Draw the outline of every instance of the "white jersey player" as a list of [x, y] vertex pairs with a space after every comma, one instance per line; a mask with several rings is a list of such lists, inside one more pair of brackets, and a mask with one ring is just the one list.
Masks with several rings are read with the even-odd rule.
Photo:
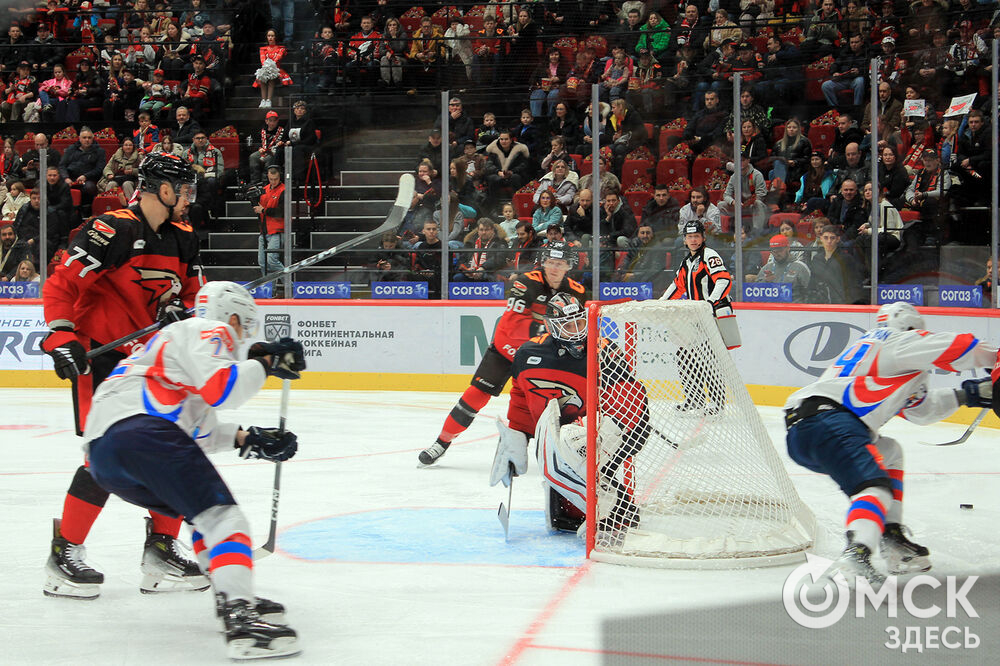
[[809, 469], [831, 476], [852, 502], [846, 520], [848, 546], [832, 568], [843, 573], [851, 586], [860, 575], [877, 584], [885, 577], [873, 567], [869, 558], [879, 544], [890, 574], [930, 570], [929, 550], [906, 539], [902, 523], [903, 457], [898, 441], [878, 434], [880, 427], [896, 414], [918, 424], [934, 423], [950, 415], [960, 406], [987, 407], [992, 405], [990, 380], [965, 380], [959, 389], [929, 389], [929, 373], [936, 368], [951, 371], [994, 367], [998, 348], [983, 343], [971, 334], [933, 333], [924, 330], [923, 318], [910, 304], [899, 302], [882, 306], [877, 312], [877, 327], [864, 333], [813, 383], [792, 394], [784, 405], [789, 457]]
[[299, 652], [295, 631], [283, 624], [266, 621], [284, 613], [282, 605], [254, 596], [249, 524], [206, 453], [237, 449], [242, 457], [283, 461], [293, 456], [298, 446], [295, 435], [286, 431], [217, 423], [215, 409], [238, 407], [259, 391], [268, 375], [294, 380], [305, 366], [301, 344], [287, 337], [272, 343], [256, 343], [250, 348], [247, 360], [238, 361], [240, 344], [255, 335], [259, 317], [252, 296], [242, 286], [229, 282], [209, 282], [198, 291], [195, 301], [195, 317], [168, 325], [135, 353], [121, 361], [97, 390], [85, 430], [91, 473], [101, 487], [129, 502], [172, 516], [183, 516], [194, 526], [194, 549], [200, 567], [209, 577], [217, 597], [217, 609], [225, 624], [229, 656], [236, 659], [286, 656]]

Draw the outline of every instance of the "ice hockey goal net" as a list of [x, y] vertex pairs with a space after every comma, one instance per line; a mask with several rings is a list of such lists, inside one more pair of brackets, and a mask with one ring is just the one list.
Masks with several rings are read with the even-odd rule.
[[718, 331], [710, 306], [704, 301], [655, 301], [589, 304], [587, 553], [596, 560], [651, 566], [736, 568], [782, 563], [798, 557], [813, 544], [816, 520], [797, 494]]

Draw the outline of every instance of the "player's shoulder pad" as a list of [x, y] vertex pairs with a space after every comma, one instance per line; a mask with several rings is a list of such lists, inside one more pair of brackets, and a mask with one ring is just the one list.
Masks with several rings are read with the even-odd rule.
[[171, 225], [184, 232], [192, 234], [194, 233], [193, 228], [188, 222], [181, 220], [177, 221], [171, 221]]
[[586, 292], [586, 288], [581, 283], [577, 281], [567, 277], [564, 281], [564, 286], [575, 292], [579, 294], [583, 294]]
[[212, 347], [213, 355], [218, 356], [226, 355], [235, 356], [239, 346], [234, 329], [226, 323], [197, 317], [191, 317], [185, 320], [168, 325], [164, 330], [172, 332], [186, 339], [187, 343], [193, 346], [205, 341]]
[[75, 240], [81, 244], [86, 244], [94, 248], [104, 250], [110, 246], [125, 243], [131, 246], [132, 242], [137, 235], [138, 227], [141, 222], [134, 212], [127, 209], [119, 209], [96, 217], [80, 226], [75, 236]]

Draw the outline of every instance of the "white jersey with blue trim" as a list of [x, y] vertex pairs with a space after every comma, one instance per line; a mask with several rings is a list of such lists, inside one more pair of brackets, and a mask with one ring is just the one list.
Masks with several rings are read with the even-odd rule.
[[87, 443], [99, 437], [115, 423], [135, 415], [151, 415], [173, 422], [196, 441], [206, 453], [232, 448], [239, 425], [233, 424], [218, 424], [215, 413], [216, 408], [236, 409], [260, 390], [266, 378], [264, 367], [258, 360], [237, 361], [239, 344], [234, 329], [225, 323], [195, 317], [167, 326], [131, 355], [120, 362], [95, 392], [83, 437]]
[[940, 369], [953, 372], [977, 368], [991, 368], [997, 360], [997, 348], [983, 343], [972, 334], [932, 333], [922, 330], [901, 331], [888, 328], [876, 328], [866, 332], [852, 345], [813, 383], [793, 393], [783, 406], [787, 410], [797, 408], [807, 397], [825, 397], [840, 404], [854, 414], [874, 433], [895, 414], [918, 424], [934, 423], [952, 414], [959, 406], [954, 389], [946, 388], [930, 390], [928, 386], [929, 371]]

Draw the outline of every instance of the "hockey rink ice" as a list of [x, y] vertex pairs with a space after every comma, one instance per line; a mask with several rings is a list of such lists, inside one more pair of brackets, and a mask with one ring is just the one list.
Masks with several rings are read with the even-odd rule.
[[[747, 570], [704, 571], [629, 567], [585, 561], [583, 542], [572, 535], [547, 535], [544, 525], [540, 479], [532, 456], [528, 474], [514, 481], [509, 543], [505, 542], [496, 509], [508, 490], [487, 485], [496, 437], [494, 418], [506, 412], [507, 396], [494, 399], [436, 466], [418, 469], [417, 453], [433, 441], [458, 395], [451, 393], [293, 391], [287, 426], [299, 436], [298, 456], [283, 465], [277, 553], [255, 563], [257, 593], [285, 604], [288, 623], [298, 631], [304, 652], [288, 664], [852, 664], [874, 663], [997, 664], [1000, 639], [1000, 446], [999, 432], [982, 427], [963, 445], [937, 448], [919, 444], [957, 439], [966, 426], [948, 424], [920, 427], [895, 419], [882, 431], [902, 442], [907, 462], [904, 522], [913, 529], [912, 539], [929, 547], [937, 578], [979, 576], [969, 597], [979, 617], [921, 619], [870, 612], [866, 620], [847, 618], [824, 630], [799, 627], [782, 606], [782, 587], [796, 565]], [[0, 390], [0, 505], [6, 529], [0, 544], [0, 664], [227, 664], [210, 593], [143, 595], [138, 591], [145, 511], [112, 497], [87, 540], [88, 561], [107, 576], [97, 601], [49, 599], [41, 593], [53, 519], [60, 514], [65, 491], [83, 456], [71, 425], [69, 390]], [[834, 559], [843, 547], [842, 524], [848, 503], [832, 481], [797, 467], [787, 459], [779, 408], [761, 406], [760, 413], [801, 497], [816, 515], [819, 528], [815, 554]], [[269, 522], [273, 465], [239, 460], [235, 453], [212, 456], [253, 526], [255, 546], [265, 539]], [[922, 652], [886, 648], [886, 628], [928, 625], [965, 628], [979, 637], [978, 647], [925, 647]], [[245, 425], [277, 426], [279, 391], [265, 391], [240, 410], [219, 416]]]

